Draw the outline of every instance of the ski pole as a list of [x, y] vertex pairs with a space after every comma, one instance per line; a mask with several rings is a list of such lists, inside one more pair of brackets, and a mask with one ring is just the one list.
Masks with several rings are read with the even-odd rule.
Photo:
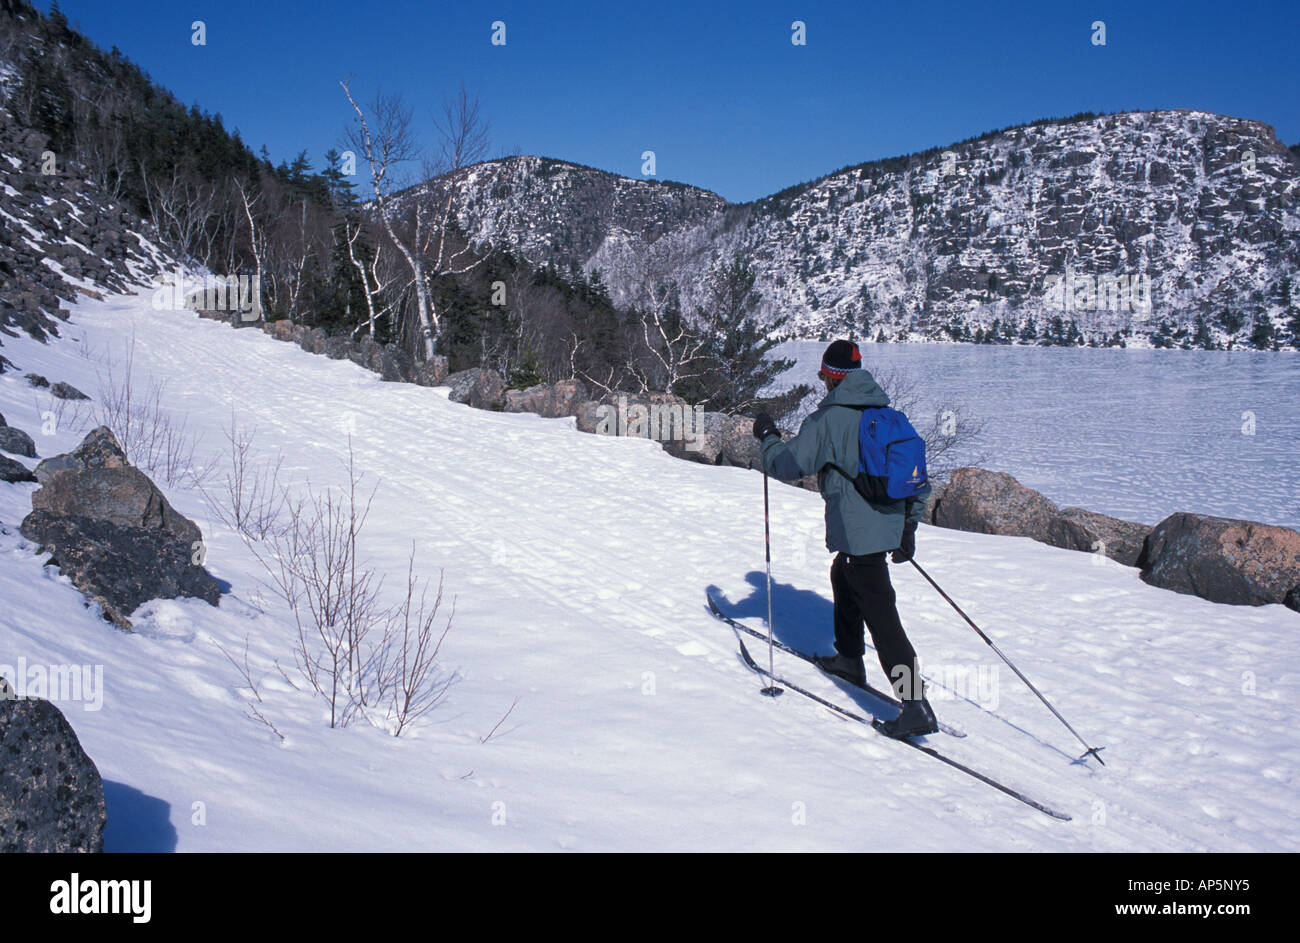
[[1101, 765], [1105, 765], [1098, 752], [1105, 747], [1091, 747], [1045, 697], [996, 645], [957, 604], [913, 558], [909, 561], [971, 627], [988, 646], [998, 655], [1065, 726], [1087, 749], [1080, 759], [1091, 755], [1095, 757]]
[[767, 618], [769, 649], [769, 677], [774, 683], [763, 689], [761, 693], [770, 697], [775, 697], [783, 693], [783, 689], [775, 684], [773, 645], [772, 596], [770, 538], [770, 518], [768, 488], [768, 475], [764, 458], [763, 465], [764, 527], [767, 588], [767, 603], [768, 611]]

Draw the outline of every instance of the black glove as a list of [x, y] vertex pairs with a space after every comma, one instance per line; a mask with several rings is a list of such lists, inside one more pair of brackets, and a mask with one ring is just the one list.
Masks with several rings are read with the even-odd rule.
[[773, 419], [765, 412], [761, 412], [756, 416], [753, 428], [753, 434], [755, 438], [761, 442], [770, 435], [779, 435], [780, 433]]
[[917, 529], [917, 523], [906, 523], [903, 532], [900, 547], [894, 550], [891, 555], [892, 563], [900, 564], [911, 560], [915, 553], [915, 537]]

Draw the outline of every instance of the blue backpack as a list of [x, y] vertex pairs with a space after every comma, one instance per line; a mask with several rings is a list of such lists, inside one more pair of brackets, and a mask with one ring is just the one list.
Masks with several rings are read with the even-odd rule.
[[868, 407], [863, 410], [859, 431], [859, 468], [854, 483], [857, 490], [869, 502], [883, 503], [915, 497], [925, 489], [927, 482], [924, 442], [902, 412], [886, 407]]

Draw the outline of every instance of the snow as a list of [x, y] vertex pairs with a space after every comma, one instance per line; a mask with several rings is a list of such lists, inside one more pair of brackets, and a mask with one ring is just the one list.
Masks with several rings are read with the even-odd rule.
[[[174, 505], [203, 527], [209, 571], [232, 586], [218, 609], [193, 599], [150, 601], [135, 613], [135, 634], [113, 630], [17, 531], [35, 484], [0, 486], [0, 663], [103, 666], [103, 709], [65, 699], [60, 705], [107, 782], [110, 850], [1073, 850], [1297, 850], [1298, 615], [1281, 607], [1228, 607], [1146, 586], [1132, 569], [1023, 540], [921, 527], [918, 558], [1086, 737], [1106, 747], [1106, 767], [1076, 762], [1076, 742], [911, 568], [893, 570], [901, 613], [926, 667], [940, 716], [970, 736], [930, 738], [934, 746], [1073, 816], [1069, 823], [1052, 820], [951, 769], [793, 695], [772, 702], [738, 658], [734, 634], [703, 610], [704, 588], [713, 587], [737, 616], [759, 627], [764, 606], [761, 475], [676, 461], [648, 441], [581, 435], [570, 421], [476, 411], [448, 401], [446, 390], [385, 383], [357, 366], [184, 313], [153, 310], [149, 293], [78, 301], [58, 342], [6, 338], [5, 354], [21, 367], [0, 377], [0, 413], [32, 434], [42, 456], [74, 448], [92, 419], [46, 423], [56, 402], [20, 379], [29, 370], [97, 394], [101, 374], [133, 338], [137, 375], [167, 382], [167, 405], [201, 436], [201, 453], [218, 455], [231, 411], [256, 432], [259, 457], [282, 451], [293, 480], [341, 486], [349, 428], [360, 468], [379, 486], [361, 546], [397, 589], [412, 542], [425, 573], [442, 569], [457, 611], [440, 663], [457, 677], [446, 700], [402, 739], [363, 723], [331, 731], [322, 703], [283, 680], [277, 662], [293, 676], [292, 625], [249, 552], [192, 489], [160, 483]], [[776, 634], [793, 645], [829, 650], [830, 600], [817, 494], [780, 486], [771, 492]], [[778, 671], [853, 710], [872, 704], [791, 658], [777, 658]], [[241, 657], [246, 646], [259, 701], [220, 648]], [[247, 716], [251, 701], [285, 737]]]

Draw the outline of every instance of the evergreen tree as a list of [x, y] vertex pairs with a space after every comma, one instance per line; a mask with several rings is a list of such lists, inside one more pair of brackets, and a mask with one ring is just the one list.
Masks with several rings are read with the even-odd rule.
[[1235, 335], [1245, 324], [1245, 319], [1243, 315], [1225, 307], [1218, 320], [1223, 329], [1231, 336]]
[[1211, 350], [1215, 349], [1217, 346], [1206, 322], [1202, 315], [1198, 315], [1195, 321], [1193, 339], [1193, 343], [1202, 349]]
[[780, 317], [766, 327], [758, 322], [756, 311], [760, 297], [754, 287], [756, 275], [747, 259], [738, 253], [729, 261], [717, 263], [711, 272], [707, 308], [697, 309], [695, 320], [707, 333], [700, 363], [693, 365], [690, 372], [698, 374], [677, 391], [691, 402], [724, 412], [740, 412], [752, 409], [763, 401], [760, 392], [794, 364], [792, 360], [768, 358], [767, 354], [778, 344], [781, 332], [788, 325], [788, 317]]
[[1272, 349], [1274, 341], [1275, 329], [1267, 312], [1261, 309], [1257, 314], [1254, 327], [1250, 336], [1250, 343], [1258, 349], [1263, 350]]
[[325, 155], [326, 166], [321, 175], [334, 207], [341, 212], [346, 212], [357, 206], [359, 202], [355, 192], [356, 186], [341, 170], [342, 158], [336, 149], [331, 148]]
[[1065, 329], [1063, 319], [1060, 315], [1054, 315], [1051, 320], [1043, 340], [1046, 345], [1064, 346], [1065, 342]]

